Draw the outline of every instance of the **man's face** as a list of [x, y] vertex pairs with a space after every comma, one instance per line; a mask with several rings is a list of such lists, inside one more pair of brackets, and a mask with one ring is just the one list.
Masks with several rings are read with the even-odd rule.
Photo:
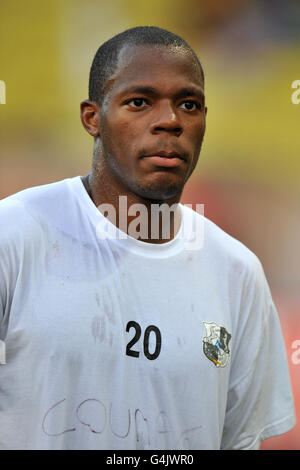
[[99, 162], [108, 182], [112, 185], [117, 182], [119, 188], [125, 189], [122, 194], [132, 193], [144, 199], [164, 200], [179, 199], [185, 183], [193, 171], [197, 163], [205, 130], [206, 112], [204, 100], [204, 86], [199, 67], [192, 53], [183, 48], [144, 46], [126, 46], [120, 53], [116, 71], [108, 83], [108, 90], [100, 110], [100, 120], [99, 129], [100, 133]]

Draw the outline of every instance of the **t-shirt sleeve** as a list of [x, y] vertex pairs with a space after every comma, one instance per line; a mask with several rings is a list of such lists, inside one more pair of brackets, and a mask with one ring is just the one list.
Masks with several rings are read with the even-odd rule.
[[3, 251], [3, 250], [0, 245], [0, 325], [3, 320], [7, 303], [7, 288], [8, 284], [7, 279], [6, 260]]
[[256, 256], [251, 271], [246, 282], [241, 302], [239, 319], [236, 326], [235, 339], [232, 352], [232, 360], [226, 413], [221, 445], [221, 449], [259, 449], [261, 442], [270, 437], [287, 432], [295, 425], [295, 414], [286, 354], [279, 318], [274, 304], [271, 295], [263, 269]]
[[8, 308], [8, 299], [9, 295], [8, 291], [9, 287], [9, 268], [7, 265], [7, 258], [4, 251], [3, 247], [0, 243], [0, 365], [6, 363], [6, 354], [5, 350], [6, 348], [4, 338], [5, 340], [5, 334], [4, 321], [7, 316]]
[[30, 256], [32, 256], [32, 249], [29, 247], [37, 245], [36, 239], [38, 234], [37, 225], [34, 220], [25, 209], [22, 203], [18, 200], [16, 196], [12, 196], [0, 201], [0, 340], [4, 340], [8, 324], [10, 309], [18, 276], [24, 262], [30, 265]]
[[[10, 227], [11, 221], [11, 204], [6, 200], [2, 200], [0, 203], [0, 332], [3, 330], [1, 328], [8, 309], [10, 298], [10, 290], [14, 276], [13, 269], [15, 265], [14, 246], [14, 234]], [[2, 339], [0, 334], [0, 339]]]

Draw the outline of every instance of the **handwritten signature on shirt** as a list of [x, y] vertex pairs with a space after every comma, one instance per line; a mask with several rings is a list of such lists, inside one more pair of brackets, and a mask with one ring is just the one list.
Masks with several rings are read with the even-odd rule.
[[[182, 449], [191, 449], [198, 444], [196, 432], [202, 428], [202, 426], [197, 426], [188, 428], [176, 434], [172, 426], [172, 421], [166, 412], [160, 411], [156, 414], [154, 422], [155, 424], [154, 429], [150, 427], [149, 420], [141, 409], [137, 408], [133, 410], [127, 409], [127, 423], [123, 430], [117, 428], [116, 421], [113, 417], [113, 413], [114, 407], [112, 401], [107, 407], [99, 398], [88, 398], [80, 402], [76, 408], [74, 420], [75, 424], [60, 431], [53, 429], [53, 418], [58, 409], [67, 404], [67, 399], [65, 398], [52, 405], [46, 412], [42, 421], [42, 430], [47, 436], [56, 437], [69, 433], [76, 432], [80, 425], [86, 426], [92, 434], [100, 435], [106, 431], [121, 439], [132, 438], [132, 433], [138, 448], [150, 449], [154, 445], [161, 445], [161, 440], [167, 446], [171, 448]], [[118, 425], [124, 427], [124, 421]]]

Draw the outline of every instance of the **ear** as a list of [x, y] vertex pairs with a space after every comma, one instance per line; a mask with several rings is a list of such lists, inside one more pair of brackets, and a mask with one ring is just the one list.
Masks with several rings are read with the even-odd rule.
[[80, 114], [82, 123], [84, 127], [91, 136], [96, 137], [100, 135], [99, 129], [100, 119], [99, 114], [100, 108], [98, 104], [92, 101], [88, 100], [84, 100], [84, 101], [80, 103]]

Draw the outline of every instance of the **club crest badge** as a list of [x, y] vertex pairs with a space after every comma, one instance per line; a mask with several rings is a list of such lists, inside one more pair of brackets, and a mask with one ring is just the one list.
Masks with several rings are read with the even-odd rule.
[[223, 327], [214, 322], [207, 322], [203, 321], [204, 327], [205, 325], [206, 334], [203, 338], [203, 351], [207, 358], [213, 362], [216, 367], [225, 367], [230, 357], [229, 342], [231, 338], [231, 334]]

